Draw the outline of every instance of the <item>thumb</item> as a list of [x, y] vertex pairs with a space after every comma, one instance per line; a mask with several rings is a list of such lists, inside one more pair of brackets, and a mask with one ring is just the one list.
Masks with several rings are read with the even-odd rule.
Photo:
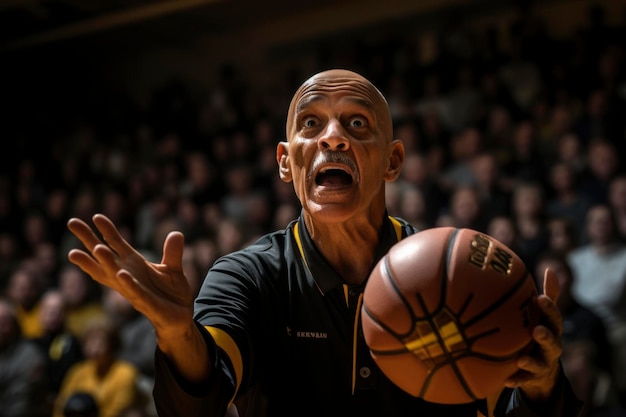
[[544, 294], [548, 296], [555, 304], [557, 301], [560, 293], [560, 289], [558, 279], [555, 273], [550, 269], [546, 268], [544, 275], [543, 286], [544, 290]]
[[163, 249], [163, 255], [161, 263], [166, 265], [176, 271], [182, 271], [182, 260], [184, 245], [184, 236], [181, 232], [173, 231], [168, 234], [164, 242]]

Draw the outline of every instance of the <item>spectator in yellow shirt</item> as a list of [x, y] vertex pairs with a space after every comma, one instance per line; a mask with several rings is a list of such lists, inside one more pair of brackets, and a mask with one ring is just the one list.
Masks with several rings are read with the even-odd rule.
[[119, 417], [130, 410], [143, 405], [144, 399], [137, 389], [138, 369], [130, 363], [119, 359], [117, 355], [120, 344], [120, 336], [117, 330], [107, 318], [98, 318], [87, 324], [81, 341], [86, 359], [71, 367], [64, 379], [58, 396], [55, 403], [54, 417], [63, 417], [63, 410], [68, 399], [77, 392], [84, 392], [92, 395], [98, 404], [99, 412], [99, 417]]

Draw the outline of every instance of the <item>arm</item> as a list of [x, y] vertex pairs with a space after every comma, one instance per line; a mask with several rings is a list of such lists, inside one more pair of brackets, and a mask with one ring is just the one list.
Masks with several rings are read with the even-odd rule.
[[162, 262], [157, 264], [149, 262], [123, 238], [113, 223], [105, 215], [95, 214], [92, 221], [102, 238], [98, 237], [92, 228], [80, 219], [73, 218], [68, 221], [68, 229], [84, 244], [85, 250], [73, 249], [68, 254], [69, 260], [78, 266], [96, 281], [119, 292], [139, 311], [149, 319], [155, 329], [159, 349], [166, 357], [168, 362], [182, 378], [193, 383], [200, 383], [209, 379], [212, 367], [207, 346], [202, 335], [193, 320], [193, 293], [182, 269], [182, 258], [184, 242], [184, 236], [178, 232], [171, 232], [164, 242]]

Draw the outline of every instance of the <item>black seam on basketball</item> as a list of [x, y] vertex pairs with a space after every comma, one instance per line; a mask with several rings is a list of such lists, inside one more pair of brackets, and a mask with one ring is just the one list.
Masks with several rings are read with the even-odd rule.
[[[388, 333], [392, 335], [404, 346], [402, 339], [396, 332], [381, 321], [369, 310], [366, 304], [363, 304], [363, 310], [366, 315], [374, 322], [382, 328]], [[405, 349], [384, 350], [380, 350], [374, 349], [370, 347], [370, 351], [377, 354], [388, 354], [390, 355], [404, 352], [408, 352], [408, 350], [404, 348]]]
[[[362, 306], [363, 310], [368, 317], [387, 332], [393, 336], [404, 346], [403, 337], [412, 333], [415, 327], [415, 317], [410, 306], [401, 293], [394, 280], [388, 265], [388, 254], [383, 257], [384, 274], [382, 274], [382, 278], [389, 281], [394, 291], [400, 298], [403, 302], [407, 311], [411, 313], [412, 319], [412, 325], [407, 334], [400, 334], [398, 333], [376, 317], [372, 311], [371, 312], [365, 302]], [[402, 349], [386, 350], [379, 350], [370, 348], [370, 352], [382, 355], [390, 355], [409, 352], [406, 348]]]
[[418, 318], [412, 308], [410, 304], [398, 286], [397, 287], [396, 281], [390, 269], [389, 264], [389, 257], [388, 255], [384, 257], [383, 265], [385, 273], [384, 278], [388, 279], [395, 293], [399, 297], [403, 304], [406, 310], [410, 313], [412, 321], [412, 325], [408, 332], [403, 334], [395, 334], [393, 335], [404, 336], [411, 334], [415, 328], [415, 323]]
[[501, 305], [508, 301], [512, 295], [520, 289], [523, 285], [527, 279], [529, 273], [526, 268], [520, 279], [504, 294], [485, 309], [477, 314], [473, 317], [463, 322], [465, 327], [469, 327], [476, 322], [480, 320], [491, 313], [495, 310]]
[[463, 303], [457, 314], [458, 317], [461, 317], [465, 311], [469, 306], [471, 301], [474, 297], [474, 294], [472, 293], [468, 295], [466, 299]]
[[460, 229], [455, 228], [448, 238], [447, 244], [447, 248], [444, 261], [443, 259], [444, 268], [442, 272], [443, 276], [441, 280], [441, 290], [440, 305], [437, 310], [441, 310], [446, 303], [448, 282], [449, 274], [448, 275], [449, 268], [449, 264], [451, 260], [453, 253], [453, 247]]
[[403, 354], [413, 354], [412, 352], [404, 348], [399, 349], [387, 350], [382, 350], [370, 348], [370, 352], [377, 355], [382, 356], [393, 356]]
[[487, 354], [471, 352], [467, 354], [459, 357], [473, 357], [482, 359], [487, 360], [491, 362], [507, 362], [513, 359], [519, 355], [519, 352], [515, 352], [508, 355], [502, 356], [495, 356]]
[[[446, 344], [438, 329], [437, 325], [434, 321], [435, 314], [427, 314], [426, 319], [429, 323], [437, 339], [439, 344], [442, 348], [443, 355], [446, 359], [440, 362], [441, 366], [444, 364], [448, 364], [456, 375], [463, 388], [472, 400], [476, 400], [478, 399], [468, 385], [456, 363], [457, 357], [454, 356], [445, 348]], [[434, 376], [436, 372], [430, 372], [426, 377], [419, 395], [423, 397], [430, 383], [430, 379]], [[421, 306], [423, 311], [427, 311], [426, 305], [423, 298], [420, 294], [417, 294], [417, 298], [418, 302]]]
[[[449, 269], [449, 265], [452, 259], [453, 251], [457, 236], [461, 229], [455, 228], [448, 238], [445, 262], [444, 266], [441, 292], [440, 302], [445, 306], [447, 296], [447, 287], [449, 275], [448, 273]], [[456, 375], [459, 381], [469, 397], [476, 401], [477, 398], [468, 385], [463, 376], [455, 361], [457, 359], [452, 357], [452, 355], [446, 350], [447, 361]], [[441, 346], [446, 345], [438, 331], [437, 333], [437, 337]], [[461, 333], [464, 340], [465, 340], [464, 332]], [[452, 315], [457, 319], [461, 316]]]

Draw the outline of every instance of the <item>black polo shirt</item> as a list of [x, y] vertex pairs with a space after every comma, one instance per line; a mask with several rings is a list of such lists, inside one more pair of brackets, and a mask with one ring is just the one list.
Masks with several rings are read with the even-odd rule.
[[[161, 353], [157, 350], [157, 372], [154, 397], [160, 416], [222, 416], [230, 399], [238, 405], [241, 416], [347, 416], [370, 417], [419, 416], [476, 417], [477, 408], [484, 408], [484, 402], [453, 406], [427, 403], [400, 390], [383, 375], [370, 356], [360, 329], [360, 311], [364, 285], [347, 285], [318, 252], [301, 218], [283, 230], [268, 234], [249, 247], [219, 259], [208, 273], [195, 303], [195, 319], [205, 335], [215, 366], [211, 379], [201, 386], [189, 386], [172, 374]], [[417, 231], [401, 219], [386, 217], [377, 251], [376, 262], [400, 239]]]

